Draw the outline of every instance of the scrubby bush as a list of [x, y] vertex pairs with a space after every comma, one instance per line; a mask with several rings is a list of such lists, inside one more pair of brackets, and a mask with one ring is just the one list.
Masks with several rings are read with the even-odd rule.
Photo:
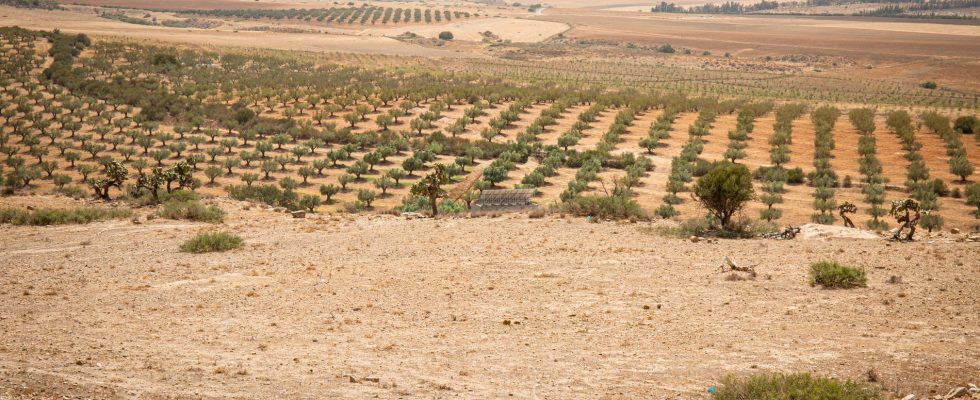
[[273, 206], [280, 206], [292, 210], [299, 210], [299, 196], [294, 190], [282, 190], [275, 185], [254, 185], [250, 186], [242, 185], [231, 185], [226, 187], [230, 197], [236, 200], [245, 201], [258, 201]]
[[980, 119], [974, 116], [961, 116], [955, 120], [954, 129], [959, 132], [965, 134], [970, 134], [974, 133], [978, 130], [980, 130]]
[[452, 32], [448, 31], [443, 31], [438, 34], [439, 39], [444, 40], [453, 40], [454, 36]]
[[786, 182], [790, 184], [802, 184], [804, 181], [805, 175], [801, 167], [797, 167], [795, 168], [786, 170], [787, 176]]
[[820, 285], [825, 288], [843, 289], [866, 286], [867, 278], [863, 269], [842, 265], [835, 262], [824, 261], [811, 264], [810, 270], [811, 286]]
[[713, 399], [720, 400], [766, 399], [775, 400], [810, 399], [859, 400], [875, 400], [881, 398], [878, 389], [872, 386], [847, 380], [843, 381], [831, 378], [814, 377], [807, 373], [786, 374], [778, 373], [767, 373], [741, 377], [730, 375], [723, 378]]
[[32, 210], [9, 208], [0, 209], [0, 224], [40, 226], [50, 225], [83, 224], [111, 219], [132, 217], [132, 211], [128, 209], [87, 208], [59, 209], [44, 208]]
[[466, 211], [465, 205], [460, 202], [450, 199], [444, 199], [439, 205], [439, 212], [445, 214], [457, 214], [462, 213]]
[[206, 206], [197, 201], [191, 200], [172, 200], [164, 203], [163, 206], [157, 213], [160, 217], [177, 220], [187, 220], [199, 222], [219, 223], [223, 221], [225, 214], [222, 209], [214, 205]]
[[195, 253], [220, 252], [242, 247], [244, 242], [238, 235], [231, 233], [220, 231], [216, 232], [206, 232], [198, 234], [184, 242], [179, 248], [184, 252]]
[[662, 204], [656, 208], [654, 212], [658, 216], [662, 218], [672, 218], [679, 214], [677, 212], [671, 204]]
[[562, 206], [564, 211], [570, 214], [578, 216], [592, 216], [593, 218], [608, 219], [645, 218], [645, 215], [636, 200], [623, 196], [610, 196], [588, 195], [586, 196], [578, 196], [563, 203]]

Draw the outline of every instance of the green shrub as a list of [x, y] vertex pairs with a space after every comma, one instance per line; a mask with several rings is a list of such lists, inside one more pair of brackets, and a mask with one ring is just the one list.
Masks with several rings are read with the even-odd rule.
[[797, 167], [795, 168], [787, 170], [787, 183], [792, 184], [800, 184], [804, 182], [804, 173], [801, 167]]
[[70, 185], [65, 186], [54, 190], [59, 194], [76, 199], [80, 199], [88, 197], [89, 192], [82, 188], [78, 186]]
[[50, 209], [46, 208], [31, 210], [8, 208], [0, 209], [0, 224], [5, 224], [39, 226], [73, 224], [84, 224], [97, 221], [120, 218], [126, 218], [132, 216], [132, 211], [128, 209], [109, 209], [85, 207], [86, 208], [62, 209]]
[[283, 190], [276, 186], [277, 185], [254, 185], [250, 186], [244, 185], [231, 185], [226, 187], [230, 197], [236, 200], [244, 201], [249, 200], [261, 202], [273, 206], [279, 206], [284, 207], [290, 210], [297, 210], [301, 209], [299, 205], [299, 196], [294, 190]]
[[693, 168], [691, 172], [694, 177], [701, 177], [707, 174], [713, 168], [713, 164], [706, 160], [699, 158], [694, 163]]
[[431, 204], [428, 198], [421, 196], [407, 196], [402, 199], [402, 204], [400, 208], [400, 212], [420, 212], [431, 209]]
[[200, 198], [195, 192], [188, 190], [174, 190], [170, 192], [162, 191], [158, 194], [158, 198], [154, 199], [150, 193], [144, 191], [134, 194], [131, 190], [125, 200], [134, 206], [153, 206], [160, 203], [175, 202], [184, 202], [195, 201]]
[[244, 243], [240, 237], [232, 233], [218, 231], [214, 232], [208, 232], [200, 233], [184, 242], [180, 247], [181, 251], [193, 253], [221, 252], [241, 247]]
[[691, 236], [703, 236], [712, 229], [704, 218], [690, 218], [683, 221], [678, 226], [660, 226], [655, 229], [656, 233], [664, 236], [680, 238], [687, 238]]
[[961, 116], [955, 120], [954, 126], [954, 130], [966, 134], [971, 134], [975, 132], [980, 126], [980, 119], [974, 116]]
[[730, 375], [723, 378], [714, 398], [720, 400], [764, 399], [773, 400], [809, 399], [842, 400], [869, 400], [881, 398], [878, 389], [872, 386], [847, 380], [843, 381], [831, 378], [814, 377], [806, 373], [787, 374], [777, 373], [768, 373], [742, 377]]
[[460, 202], [450, 199], [444, 199], [439, 205], [439, 212], [445, 214], [458, 214], [466, 211], [465, 205]]
[[867, 279], [864, 270], [839, 264], [835, 262], [822, 261], [812, 264], [810, 268], [811, 282], [812, 286], [820, 285], [826, 288], [839, 288], [843, 289], [857, 287], [862, 287], [866, 286]]
[[671, 204], [666, 203], [659, 206], [655, 211], [656, 215], [662, 218], [671, 218], [678, 215], [678, 213]]
[[595, 218], [606, 219], [645, 218], [645, 214], [637, 202], [633, 199], [622, 196], [604, 196], [590, 195], [588, 196], [578, 196], [563, 204], [564, 211], [570, 214], [578, 216], [591, 216]]
[[452, 32], [446, 31], [444, 31], [439, 33], [438, 37], [442, 40], [453, 40], [454, 36]]
[[160, 217], [177, 220], [187, 220], [201, 222], [218, 223], [222, 222], [225, 214], [223, 210], [214, 205], [206, 206], [197, 201], [191, 200], [172, 200], [164, 203], [163, 208], [156, 212]]

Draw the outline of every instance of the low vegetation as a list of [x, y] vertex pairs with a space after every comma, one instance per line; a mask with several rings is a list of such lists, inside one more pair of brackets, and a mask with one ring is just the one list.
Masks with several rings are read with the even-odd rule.
[[211, 17], [232, 18], [259, 20], [264, 19], [279, 21], [290, 20], [350, 25], [416, 23], [439, 23], [443, 21], [448, 22], [478, 16], [467, 11], [412, 8], [401, 8], [370, 6], [365, 5], [357, 7], [343, 7], [296, 9], [220, 9], [176, 10], [176, 13]]
[[645, 214], [637, 202], [633, 199], [620, 196], [587, 195], [583, 196], [579, 196], [567, 202], [563, 203], [562, 208], [567, 213], [578, 216], [586, 216], [603, 220], [607, 220], [637, 218], [646, 218]]
[[724, 377], [714, 396], [715, 400], [737, 400], [758, 399], [781, 400], [801, 399], [872, 400], [881, 398], [879, 390], [872, 386], [848, 380], [842, 381], [834, 378], [814, 377], [807, 373], [784, 374], [780, 373], [766, 373], [742, 377], [731, 375]]
[[22, 8], [60, 9], [59, 1], [54, 0], [0, 0], [0, 5]]
[[173, 200], [164, 203], [162, 207], [157, 213], [161, 217], [170, 219], [181, 220], [187, 220], [199, 222], [219, 223], [223, 221], [225, 214], [223, 210], [219, 207], [214, 205], [205, 205], [195, 200]]
[[[889, 114], [888, 125], [895, 136], [875, 132], [876, 108], [869, 106], [847, 114], [860, 130], [860, 175], [846, 162], [835, 159], [834, 128], [842, 111], [831, 106], [815, 107], [809, 116], [815, 127], [813, 168], [790, 167], [787, 163], [810, 164], [792, 151], [793, 125], [815, 102], [830, 100], [821, 94], [778, 106], [757, 96], [789, 100], [796, 94], [726, 84], [720, 93], [712, 82], [732, 82], [709, 71], [698, 72], [702, 87], [642, 85], [628, 77], [650, 75], [686, 83], [691, 76], [661, 73], [646, 66], [626, 66], [622, 83], [597, 91], [573, 82], [594, 82], [601, 87], [609, 72], [587, 62], [570, 70], [550, 60], [527, 64], [501, 59], [492, 72], [461, 64], [466, 74], [436, 74], [436, 68], [407, 73], [304, 58], [186, 50], [163, 46], [140, 47], [110, 40], [92, 41], [87, 35], [0, 28], [0, 41], [10, 50], [0, 66], [12, 78], [1, 81], [0, 116], [6, 127], [0, 134], [0, 191], [8, 194], [53, 189], [76, 197], [82, 187], [104, 200], [123, 197], [139, 206], [156, 206], [202, 188], [240, 200], [255, 201], [292, 210], [365, 210], [414, 209], [423, 197], [431, 214], [465, 211], [476, 195], [486, 189], [533, 189], [540, 204], [558, 203], [570, 213], [606, 219], [642, 218], [645, 211], [669, 219], [693, 218], [692, 196], [709, 213], [700, 220], [715, 229], [738, 231], [731, 221], [749, 209], [768, 224], [799, 223], [798, 212], [788, 221], [781, 206], [790, 190], [813, 193], [814, 221], [833, 224], [846, 199], [835, 199], [838, 186], [859, 188], [865, 199], [855, 210], [871, 215], [868, 227], [886, 230], [884, 200], [894, 198], [876, 154], [877, 142], [900, 139], [909, 162], [906, 189], [922, 207], [921, 228], [932, 230], [943, 228], [939, 197], [948, 191], [954, 199], [941, 201], [959, 226], [966, 211], [973, 215], [975, 191], [967, 191], [975, 165], [965, 156], [970, 143], [960, 132], [973, 131], [976, 118], [926, 113], [914, 116], [945, 142], [950, 170], [959, 180], [941, 181], [929, 176], [913, 127], [917, 121], [904, 110]], [[161, 216], [218, 222], [218, 214], [198, 204], [175, 202], [162, 207]], [[774, 131], [768, 139], [769, 162], [758, 159], [759, 127], [775, 113]], [[845, 101], [882, 103], [881, 93], [860, 100], [845, 96], [835, 86], [832, 104]], [[669, 174], [652, 177], [653, 156], [671, 159]], [[439, 165], [446, 166], [437, 186], [426, 179]], [[941, 89], [932, 105], [956, 106]], [[651, 188], [663, 202], [644, 209]], [[719, 137], [718, 128], [738, 116], [726, 137]], [[553, 76], [537, 67], [583, 72]], [[657, 115], [648, 128], [635, 126], [638, 119]], [[693, 113], [698, 113], [696, 122], [679, 124]], [[521, 86], [511, 81], [541, 76]], [[647, 131], [645, 137], [631, 137], [638, 129]], [[718, 140], [729, 142], [719, 155]], [[745, 165], [760, 165], [750, 175]], [[768, 82], [772, 80], [747, 79], [738, 82]], [[281, 9], [286, 20], [295, 12]], [[378, 55], [372, 62], [391, 62]], [[548, 82], [569, 82], [566, 88]], [[813, 189], [793, 186], [807, 182]]]
[[112, 219], [125, 218], [132, 216], [132, 211], [128, 209], [114, 209], [86, 207], [82, 208], [60, 209], [45, 208], [30, 210], [11, 208], [0, 209], [0, 224], [40, 226], [53, 225], [81, 224]]
[[867, 280], [864, 269], [844, 265], [834, 262], [822, 261], [810, 265], [811, 286], [819, 285], [828, 289], [845, 289], [859, 287], [865, 287]]
[[244, 241], [237, 235], [232, 233], [220, 231], [208, 232], [200, 233], [189, 239], [180, 246], [180, 250], [184, 252], [196, 253], [221, 252], [238, 248], [244, 245]]

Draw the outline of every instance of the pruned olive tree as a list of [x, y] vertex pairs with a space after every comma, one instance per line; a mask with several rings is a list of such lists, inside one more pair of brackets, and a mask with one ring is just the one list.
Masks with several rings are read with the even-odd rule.
[[425, 197], [429, 199], [433, 217], [437, 216], [438, 212], [438, 198], [445, 196], [447, 192], [441, 187], [449, 182], [449, 177], [446, 166], [442, 164], [435, 164], [433, 172], [425, 176], [412, 186], [411, 191], [412, 195]]

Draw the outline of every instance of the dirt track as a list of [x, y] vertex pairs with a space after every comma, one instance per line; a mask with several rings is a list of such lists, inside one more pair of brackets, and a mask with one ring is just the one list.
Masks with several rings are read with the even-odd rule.
[[[839, 377], [860, 378], [873, 367], [887, 387], [922, 393], [976, 381], [980, 268], [978, 245], [940, 236], [910, 245], [858, 240], [728, 241], [694, 243], [657, 236], [647, 224], [586, 223], [578, 219], [508, 217], [476, 219], [406, 220], [391, 216], [316, 216], [300, 220], [222, 200], [230, 215], [223, 228], [241, 234], [247, 248], [220, 254], [192, 255], [175, 251], [184, 238], [211, 226], [157, 219], [140, 224], [118, 221], [66, 227], [0, 227], [0, 333], [0, 398], [59, 398], [63, 395], [132, 398], [500, 398], [662, 398], [679, 394], [696, 399], [723, 374], [762, 371], [811, 371]], [[825, 258], [866, 267], [870, 288], [841, 291], [815, 289], [806, 284], [806, 265]], [[726, 254], [760, 271], [756, 280], [730, 281], [715, 269]], [[66, 204], [58, 198], [5, 198], [4, 204]], [[901, 276], [901, 284], [886, 283], [891, 276]]]

